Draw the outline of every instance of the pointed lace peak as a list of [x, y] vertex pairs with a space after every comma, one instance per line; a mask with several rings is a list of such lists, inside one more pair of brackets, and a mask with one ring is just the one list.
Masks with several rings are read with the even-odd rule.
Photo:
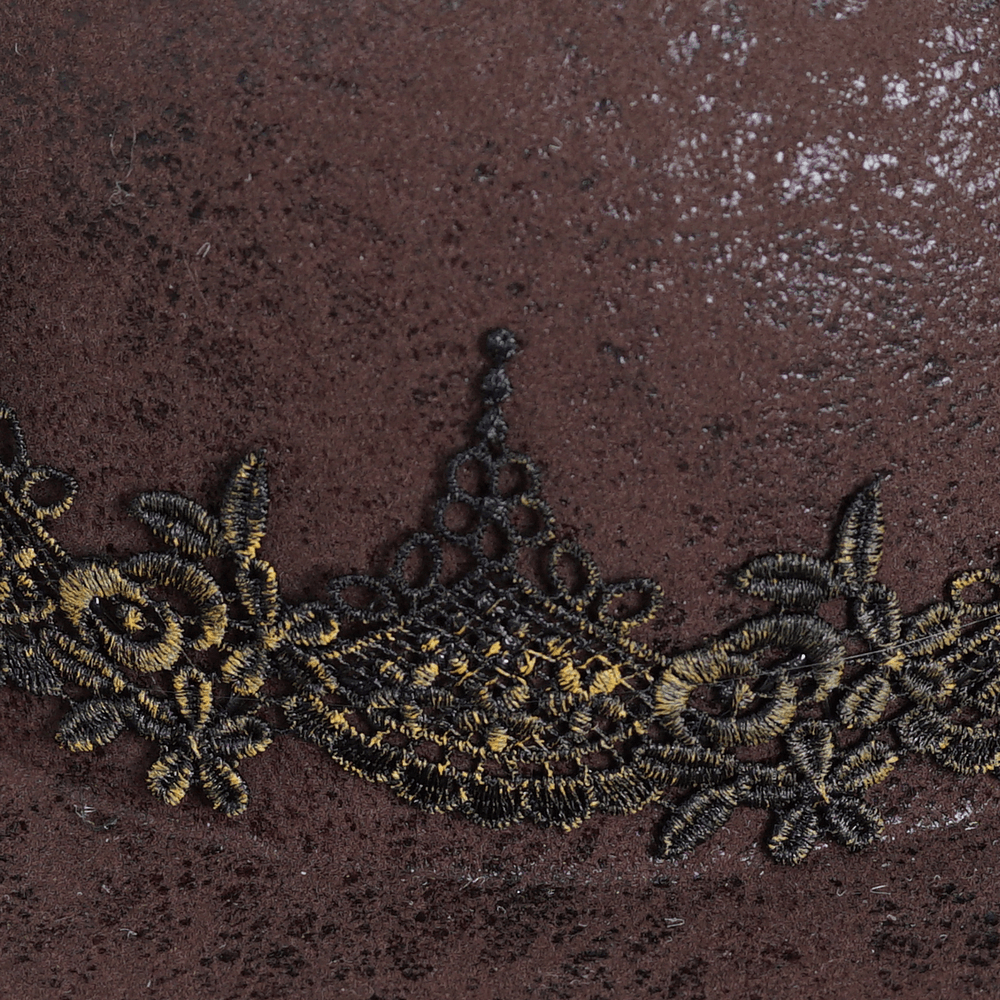
[[159, 551], [94, 559], [69, 558], [42, 524], [65, 510], [77, 486], [66, 474], [30, 463], [16, 416], [0, 403], [0, 682], [70, 703], [55, 739], [68, 750], [87, 753], [130, 732], [158, 746], [146, 784], [159, 801], [175, 806], [194, 788], [226, 817], [242, 814], [251, 797], [238, 763], [268, 748], [272, 711], [286, 720], [285, 734], [316, 743], [341, 767], [432, 813], [450, 812], [495, 829], [525, 820], [568, 831], [596, 812], [623, 815], [657, 802], [667, 810], [654, 847], [660, 858], [677, 858], [708, 838], [741, 806], [772, 812], [771, 854], [782, 863], [802, 862], [820, 837], [856, 850], [879, 838], [883, 822], [863, 793], [884, 780], [905, 754], [922, 753], [961, 776], [1000, 772], [1000, 569], [968, 570], [953, 579], [942, 602], [904, 618], [895, 592], [877, 580], [884, 532], [878, 477], [848, 501], [830, 557], [784, 552], [751, 559], [735, 578], [741, 591], [774, 604], [772, 610], [674, 656], [637, 638], [665, 600], [651, 579], [605, 582], [593, 556], [557, 525], [532, 458], [507, 448], [503, 407], [512, 390], [506, 367], [518, 348], [509, 329], [488, 332], [477, 439], [448, 462], [431, 529], [409, 534], [387, 572], [331, 580], [326, 603], [294, 604], [282, 596], [275, 569], [258, 555], [268, 514], [268, 484], [263, 451], [246, 456], [230, 479], [218, 512], [170, 492], [143, 493], [131, 510], [156, 536]]

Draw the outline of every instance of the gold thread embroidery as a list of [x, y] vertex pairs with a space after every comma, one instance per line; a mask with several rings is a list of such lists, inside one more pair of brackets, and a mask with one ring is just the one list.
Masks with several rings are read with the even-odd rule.
[[[11, 457], [0, 465], [0, 680], [33, 693], [60, 695], [71, 703], [55, 737], [68, 750], [87, 753], [131, 729], [159, 747], [146, 781], [155, 797], [174, 806], [195, 786], [226, 815], [240, 815], [250, 800], [237, 763], [266, 749], [274, 735], [261, 713], [280, 709], [290, 733], [315, 743], [345, 769], [430, 812], [455, 812], [489, 828], [521, 821], [571, 830], [596, 812], [621, 815], [658, 803], [665, 811], [653, 844], [658, 857], [678, 857], [712, 835], [740, 805], [770, 810], [775, 819], [766, 846], [779, 862], [800, 863], [821, 836], [858, 850], [879, 837], [883, 823], [864, 793], [885, 779], [906, 752], [920, 752], [960, 775], [984, 774], [1000, 769], [1000, 570], [974, 570], [952, 579], [943, 602], [905, 616], [893, 591], [877, 579], [884, 535], [879, 479], [850, 499], [830, 557], [781, 552], [752, 559], [735, 576], [736, 587], [773, 608], [699, 648], [671, 655], [631, 638], [631, 630], [656, 616], [664, 598], [658, 585], [646, 578], [607, 584], [591, 555], [575, 542], [556, 539], [554, 517], [541, 492], [541, 477], [530, 457], [510, 450], [502, 407], [512, 391], [506, 368], [517, 347], [510, 331], [494, 329], [485, 340], [491, 364], [482, 384], [483, 409], [474, 443], [451, 459], [430, 530], [412, 534], [383, 575], [342, 576], [330, 582], [328, 602], [291, 607], [282, 600], [274, 567], [259, 557], [269, 504], [264, 454], [251, 454], [235, 469], [216, 515], [189, 499], [157, 491], [137, 497], [130, 509], [165, 549], [118, 560], [70, 559], [42, 525], [67, 510], [78, 488], [66, 473], [30, 464], [16, 415], [0, 405]], [[831, 624], [818, 611], [830, 601], [844, 602], [849, 626]], [[33, 498], [55, 488], [56, 498], [44, 504]]]

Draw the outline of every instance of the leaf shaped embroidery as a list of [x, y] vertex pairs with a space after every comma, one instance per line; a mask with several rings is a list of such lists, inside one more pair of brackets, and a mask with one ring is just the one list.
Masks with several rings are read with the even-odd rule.
[[892, 693], [891, 684], [881, 671], [872, 671], [851, 682], [838, 708], [839, 719], [848, 727], [861, 728], [873, 726], [880, 720], [887, 706]]
[[785, 738], [792, 764], [805, 776], [822, 788], [832, 765], [834, 757], [834, 743], [830, 726], [820, 722], [806, 722], [797, 726], [786, 734]]
[[797, 864], [805, 858], [818, 838], [820, 830], [820, 825], [816, 810], [813, 806], [801, 803], [779, 815], [768, 843], [768, 847], [775, 860], [785, 864]]
[[746, 593], [792, 610], [812, 611], [821, 603], [838, 596], [833, 564], [827, 560], [804, 554], [778, 553], [758, 557], [747, 563], [735, 576], [735, 586]]
[[176, 747], [163, 750], [157, 760], [148, 771], [147, 785], [154, 796], [169, 805], [178, 805], [184, 797], [190, 786], [194, 770], [194, 763], [190, 754]]
[[[664, 599], [658, 584], [643, 578], [604, 584], [595, 559], [574, 541], [559, 538], [535, 462], [508, 449], [502, 405], [512, 389], [503, 365], [517, 347], [509, 331], [492, 331], [477, 442], [448, 463], [446, 491], [434, 507], [433, 530], [409, 535], [386, 574], [342, 576], [330, 582], [327, 603], [291, 605], [281, 598], [275, 569], [257, 557], [269, 508], [264, 453], [249, 454], [231, 476], [218, 517], [192, 501], [166, 493], [143, 493], [131, 510], [169, 549], [125, 558], [70, 559], [41, 524], [69, 507], [77, 486], [67, 474], [29, 463], [16, 417], [0, 404], [8, 464], [0, 457], [0, 681], [72, 701], [56, 737], [67, 750], [92, 751], [128, 730], [159, 745], [147, 784], [160, 801], [176, 805], [193, 785], [227, 816], [241, 814], [250, 799], [237, 762], [264, 751], [272, 738], [261, 711], [280, 708], [290, 732], [317, 744], [342, 766], [429, 812], [453, 811], [491, 828], [525, 820], [568, 831], [596, 812], [625, 815], [682, 793], [688, 797], [669, 806], [655, 845], [660, 856], [677, 857], [714, 833], [740, 804], [773, 812], [770, 850], [780, 862], [800, 863], [820, 836], [857, 850], [879, 836], [883, 821], [862, 795], [887, 776], [905, 751], [920, 751], [962, 775], [1000, 769], [1000, 569], [970, 570], [953, 579], [944, 601], [903, 619], [895, 592], [877, 581], [884, 531], [878, 478], [849, 500], [829, 558], [781, 552], [749, 561], [735, 578], [741, 591], [774, 604], [772, 611], [673, 656], [631, 636], [629, 630], [650, 620]], [[841, 600], [828, 622], [817, 609]]]
[[894, 721], [893, 725], [900, 739], [905, 746], [918, 751], [933, 754], [947, 747], [954, 735], [946, 725], [944, 717], [932, 709], [913, 709]]
[[960, 616], [951, 604], [937, 603], [903, 619], [901, 627], [901, 635], [903, 651], [909, 657], [918, 657], [935, 655], [954, 643], [959, 638], [961, 623]]
[[899, 760], [898, 754], [883, 742], [872, 739], [862, 743], [845, 753], [833, 769], [832, 780], [838, 791], [848, 795], [859, 793], [883, 781], [893, 769]]
[[126, 722], [117, 703], [109, 700], [93, 699], [73, 706], [59, 725], [56, 734], [56, 741], [69, 751], [90, 751], [97, 747], [109, 743], [124, 731]]
[[38, 646], [20, 641], [13, 635], [0, 634], [0, 682], [20, 688], [31, 694], [57, 696], [62, 695], [62, 686], [56, 673], [49, 662], [40, 652]]
[[269, 496], [264, 452], [254, 452], [245, 458], [230, 480], [222, 507], [221, 520], [225, 543], [234, 554], [250, 558], [254, 556], [265, 534]]
[[11, 453], [9, 461], [5, 461], [4, 453], [7, 448], [0, 452], [0, 484], [5, 484], [20, 476], [28, 468], [27, 450], [24, 434], [15, 412], [9, 407], [4, 404], [0, 403], [0, 437], [9, 443], [9, 449]]
[[894, 657], [897, 663], [902, 662], [903, 654], [898, 648], [901, 634], [901, 619], [898, 598], [892, 590], [878, 583], [872, 583], [851, 605], [858, 626], [868, 641], [874, 646], [884, 648], [888, 656]]
[[174, 494], [163, 492], [148, 492], [140, 495], [130, 504], [130, 514], [147, 526], [158, 539], [175, 548], [189, 558], [202, 559], [218, 554], [221, 528], [218, 520], [196, 502]]
[[849, 503], [837, 535], [834, 560], [840, 585], [847, 596], [859, 596], [867, 585], [875, 581], [881, 557], [884, 527], [880, 496], [881, 479], [877, 478], [860, 492]]
[[970, 775], [986, 773], [995, 770], [1000, 764], [1000, 734], [994, 727], [981, 723], [968, 725], [956, 724], [939, 711], [915, 709], [895, 722], [901, 741], [910, 747], [927, 753], [944, 766], [960, 774]]
[[946, 662], [927, 657], [912, 657], [906, 665], [906, 669], [899, 673], [898, 684], [902, 692], [911, 700], [921, 706], [932, 709], [940, 704], [955, 691], [955, 674]]
[[738, 801], [736, 788], [732, 785], [695, 792], [669, 813], [661, 828], [657, 843], [656, 854], [661, 857], [674, 858], [680, 857], [711, 836], [730, 819]]
[[205, 733], [204, 738], [206, 745], [219, 755], [226, 758], [240, 759], [257, 755], [265, 750], [272, 743], [270, 730], [264, 722], [255, 716], [224, 716], [218, 719], [213, 727]]
[[238, 816], [245, 810], [249, 800], [249, 792], [243, 779], [229, 763], [218, 757], [210, 757], [200, 760], [198, 766], [198, 775], [203, 790], [214, 808], [229, 816]]
[[825, 825], [829, 833], [850, 850], [855, 851], [870, 845], [881, 835], [884, 825], [882, 818], [875, 808], [863, 800], [837, 800], [827, 805], [824, 811]]

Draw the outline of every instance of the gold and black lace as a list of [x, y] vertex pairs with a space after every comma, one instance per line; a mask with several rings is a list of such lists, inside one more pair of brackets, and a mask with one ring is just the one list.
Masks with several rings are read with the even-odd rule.
[[[655, 804], [663, 811], [653, 853], [677, 857], [713, 834], [740, 804], [772, 811], [768, 849], [781, 862], [799, 863], [822, 836], [856, 850], [879, 838], [883, 820], [865, 796], [909, 751], [926, 754], [943, 767], [967, 775], [995, 771], [1000, 763], [1000, 570], [969, 571], [950, 582], [945, 601], [904, 617], [894, 592], [876, 579], [884, 537], [878, 479], [849, 501], [829, 558], [784, 553], [755, 558], [735, 576], [738, 589], [772, 604], [772, 610], [694, 650], [670, 654], [632, 638], [633, 630], [657, 615], [663, 593], [650, 579], [604, 582], [592, 556], [573, 541], [560, 539], [533, 460], [509, 448], [502, 405], [512, 391], [505, 366], [517, 349], [512, 333], [494, 329], [485, 338], [491, 365], [482, 383], [483, 409], [472, 445], [452, 458], [431, 528], [408, 537], [385, 574], [334, 578], [326, 602], [291, 606], [281, 598], [274, 568], [257, 554], [267, 526], [268, 492], [264, 455], [252, 453], [235, 469], [217, 514], [173, 493], [143, 493], [130, 508], [156, 538], [159, 549], [118, 560], [67, 557], [43, 524], [67, 510], [78, 486], [67, 474], [30, 463], [15, 413], [0, 406], [7, 447], [0, 469], [0, 681], [31, 693], [61, 696], [70, 703], [56, 739], [71, 751], [92, 751], [129, 729], [158, 745], [146, 782], [157, 799], [176, 805], [193, 785], [220, 811], [236, 817], [250, 802], [237, 762], [265, 750], [276, 735], [295, 735], [319, 745], [341, 766], [432, 812], [455, 812], [490, 828], [525, 821], [569, 830], [595, 813], [628, 814]], [[278, 732], [264, 719], [283, 718]]]

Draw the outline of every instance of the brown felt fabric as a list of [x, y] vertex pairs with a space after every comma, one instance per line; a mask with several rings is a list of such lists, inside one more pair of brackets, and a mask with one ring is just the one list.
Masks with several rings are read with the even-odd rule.
[[[1000, 9], [987, 2], [555, 3], [108, 2], [78, 5], [10, 0], [0, 14], [0, 396], [20, 413], [33, 460], [73, 472], [82, 494], [54, 531], [70, 552], [124, 554], [150, 544], [124, 507], [140, 489], [170, 489], [213, 503], [236, 459], [266, 446], [274, 500], [265, 550], [290, 598], [320, 597], [327, 576], [379, 568], [406, 532], [426, 524], [446, 458], [470, 439], [484, 330], [502, 323], [518, 332], [524, 348], [512, 365], [511, 442], [538, 460], [560, 526], [594, 552], [606, 578], [652, 575], [666, 588], [666, 611], [644, 636], [666, 652], [691, 646], [754, 612], [730, 587], [728, 572], [761, 551], [824, 551], [844, 497], [882, 470], [888, 531], [882, 573], [909, 610], [938, 597], [947, 574], [997, 559], [997, 286]], [[0, 978], [15, 997], [507, 998], [991, 996], [998, 950], [1000, 799], [994, 778], [960, 778], [913, 760], [871, 794], [889, 819], [885, 841], [857, 855], [823, 844], [797, 869], [779, 868], [761, 850], [766, 818], [747, 809], [681, 864], [649, 861], [657, 811], [592, 820], [570, 835], [521, 826], [496, 833], [416, 810], [336, 768], [318, 750], [288, 738], [241, 767], [255, 797], [245, 818], [226, 822], [195, 795], [173, 810], [152, 802], [143, 785], [152, 747], [127, 736], [100, 752], [70, 756], [53, 743], [58, 703], [0, 688]]]

